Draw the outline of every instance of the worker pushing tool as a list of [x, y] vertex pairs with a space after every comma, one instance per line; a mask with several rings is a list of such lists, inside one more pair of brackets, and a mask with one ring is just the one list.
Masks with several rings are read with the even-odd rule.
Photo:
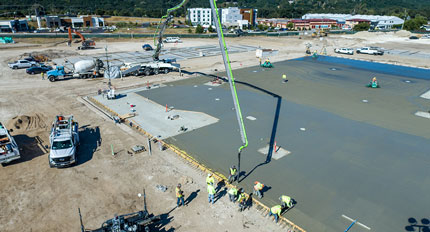
[[269, 58], [267, 58], [265, 62], [261, 65], [259, 66], [266, 68], [272, 68], [273, 67], [272, 63], [271, 63]]
[[278, 199], [282, 202], [281, 203], [282, 208], [287, 208], [285, 207], [291, 208], [293, 206], [293, 202], [291, 197], [284, 195], [283, 195]]
[[238, 197], [238, 189], [237, 191], [236, 187], [233, 186], [233, 187], [228, 190], [229, 199], [231, 202], [235, 202], [237, 197]]
[[244, 192], [242, 188], [239, 190], [239, 194], [237, 202], [238, 200], [239, 203], [239, 211], [242, 212], [246, 207], [247, 198], [245, 193]]
[[234, 182], [235, 180], [236, 182], [237, 176], [237, 169], [235, 165], [234, 165], [230, 167], [230, 173], [228, 179], [228, 181], [230, 184]]
[[254, 194], [260, 198], [260, 200], [263, 196], [262, 195], [262, 191], [264, 187], [264, 184], [260, 183], [259, 181], [255, 181], [254, 184]]
[[274, 215], [274, 217], [277, 224], [282, 211], [282, 206], [280, 205], [276, 205], [274, 206], [270, 209], [269, 216], [269, 217], [273, 215]]
[[286, 74], [283, 74], [282, 77], [282, 82], [284, 83], [288, 82]]

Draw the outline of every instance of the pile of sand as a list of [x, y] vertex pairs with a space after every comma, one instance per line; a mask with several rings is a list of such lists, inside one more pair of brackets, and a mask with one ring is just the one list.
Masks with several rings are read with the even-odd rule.
[[45, 123], [45, 117], [40, 114], [36, 114], [31, 116], [25, 115], [23, 115], [17, 116], [13, 118], [7, 123], [7, 127], [8, 129], [12, 129], [14, 133], [22, 133], [28, 131], [36, 130], [45, 129], [48, 127]]

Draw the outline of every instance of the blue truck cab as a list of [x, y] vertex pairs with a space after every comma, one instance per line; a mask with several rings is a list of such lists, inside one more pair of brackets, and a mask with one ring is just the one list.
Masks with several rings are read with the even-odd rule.
[[57, 66], [55, 69], [47, 72], [47, 76], [49, 80], [49, 81], [53, 82], [59, 79], [63, 79], [68, 76], [69, 76], [68, 73], [65, 72], [64, 67], [65, 66]]

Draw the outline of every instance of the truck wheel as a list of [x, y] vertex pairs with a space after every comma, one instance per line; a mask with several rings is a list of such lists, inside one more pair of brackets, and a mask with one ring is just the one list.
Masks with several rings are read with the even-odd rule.
[[17, 66], [13, 66], [13, 69], [17, 69], [18, 67]]
[[34, 63], [33, 65], [32, 63], [31, 67], [35, 67]]
[[158, 75], [159, 73], [159, 69], [155, 69], [154, 72], [155, 75]]
[[139, 72], [137, 70], [134, 74], [134, 76], [138, 76], [139, 74]]
[[165, 70], [164, 68], [164, 73], [167, 74], [168, 74], [170, 70], [166, 68]]
[[50, 82], [55, 82], [55, 77], [53, 76], [49, 76], [48, 78]]
[[146, 76], [149, 76], [151, 73], [152, 72], [148, 69], [147, 68], [144, 72], [145, 77]]
[[33, 76], [35, 74], [33, 70], [31, 73]]

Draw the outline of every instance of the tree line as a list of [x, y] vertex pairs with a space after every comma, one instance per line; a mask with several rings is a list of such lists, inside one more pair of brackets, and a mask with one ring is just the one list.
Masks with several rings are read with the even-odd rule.
[[[403, 18], [421, 16], [427, 20], [430, 18], [430, 1], [426, 0], [316, 0], [218, 0], [217, 2], [219, 7], [246, 7], [258, 9], [258, 17], [265, 18], [300, 18], [303, 14], [310, 13], [334, 13], [367, 14], [394, 15]], [[120, 16], [151, 17], [158, 18], [165, 14], [167, 9], [178, 4], [182, 0], [164, 0], [160, 1], [142, 0], [124, 0], [120, 1], [112, 0], [94, 0], [90, 1], [84, 0], [39, 0], [38, 3], [42, 8], [42, 13], [55, 15], [60, 14], [90, 14]], [[0, 17], [14, 16], [21, 16], [30, 14], [34, 14], [34, 0], [2, 0], [0, 6]], [[184, 7], [174, 12], [174, 16], [185, 16], [187, 12], [185, 8], [198, 7], [210, 7], [208, 0], [189, 0]]]

